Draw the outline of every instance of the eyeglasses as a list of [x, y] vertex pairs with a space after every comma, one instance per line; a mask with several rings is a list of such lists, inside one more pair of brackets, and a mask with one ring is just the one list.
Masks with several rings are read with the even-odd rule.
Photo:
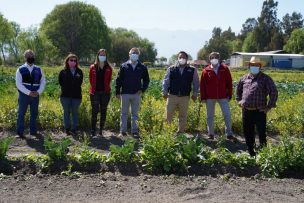
[[69, 61], [73, 62], [77, 62], [77, 60], [75, 59], [69, 59]]

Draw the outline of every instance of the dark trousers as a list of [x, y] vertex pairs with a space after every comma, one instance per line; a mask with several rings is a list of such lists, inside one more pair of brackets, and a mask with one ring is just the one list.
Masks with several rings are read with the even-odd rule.
[[24, 131], [24, 120], [25, 114], [27, 111], [28, 106], [30, 106], [30, 133], [37, 133], [36, 119], [37, 119], [38, 114], [39, 96], [37, 97], [33, 97], [26, 95], [23, 93], [19, 92], [18, 105], [18, 109], [17, 128], [17, 134], [21, 134], [22, 135]]
[[100, 93], [95, 93], [94, 95], [90, 95], [92, 110], [91, 125], [91, 129], [92, 131], [96, 131], [96, 127], [97, 119], [98, 112], [100, 112], [100, 132], [104, 127], [104, 125], [106, 120], [107, 108], [110, 98], [110, 93], [106, 93], [102, 92]]
[[255, 127], [256, 127], [258, 132], [260, 145], [262, 146], [266, 145], [266, 113], [262, 112], [258, 110], [251, 110], [243, 109], [242, 113], [243, 125], [243, 131], [246, 141], [247, 147], [248, 145], [248, 150], [251, 151], [254, 149], [255, 143]]

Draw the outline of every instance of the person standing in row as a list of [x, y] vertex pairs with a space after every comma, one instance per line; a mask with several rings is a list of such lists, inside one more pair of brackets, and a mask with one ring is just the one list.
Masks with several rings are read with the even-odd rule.
[[186, 128], [187, 120], [187, 115], [190, 97], [190, 93], [193, 85], [193, 90], [191, 98], [195, 101], [197, 99], [197, 95], [199, 90], [199, 79], [197, 71], [194, 67], [190, 67], [187, 63], [188, 58], [188, 54], [181, 50], [178, 54], [178, 59], [177, 64], [173, 66], [168, 68], [162, 85], [162, 94], [164, 99], [167, 99], [166, 112], [166, 118], [169, 123], [171, 123], [176, 110], [177, 108], [179, 112], [178, 121], [178, 133], [184, 133]]
[[37, 126], [36, 122], [38, 115], [39, 98], [43, 91], [45, 87], [46, 81], [42, 70], [38, 65], [34, 65], [35, 59], [35, 55], [33, 51], [29, 49], [24, 52], [24, 57], [26, 62], [17, 69], [16, 74], [16, 85], [19, 93], [18, 102], [18, 107], [17, 130], [17, 135], [21, 138], [25, 139], [24, 132], [24, 117], [27, 110], [28, 106], [30, 106], [30, 135], [37, 135]]
[[[59, 83], [61, 87], [61, 91], [60, 100], [63, 108], [64, 114], [63, 118], [65, 131], [67, 135], [74, 135], [77, 133], [78, 123], [78, 113], [82, 98], [81, 87], [83, 80], [83, 74], [82, 70], [78, 67], [79, 63], [78, 57], [74, 54], [69, 54], [66, 58], [64, 64], [64, 69], [60, 71], [59, 78]], [[72, 123], [71, 125], [70, 114], [72, 114]]]
[[229, 102], [232, 97], [232, 79], [231, 74], [227, 66], [221, 63], [220, 62], [220, 54], [217, 52], [212, 52], [209, 56], [210, 64], [202, 72], [200, 84], [200, 96], [202, 102], [206, 103], [207, 119], [207, 127], [209, 139], [214, 139], [214, 122], [215, 106], [216, 102], [219, 103], [222, 113], [224, 117], [225, 125], [225, 133], [228, 139], [234, 140], [235, 139], [232, 132], [232, 126], [230, 109]]
[[[260, 71], [262, 64], [260, 58], [253, 56], [249, 62], [249, 69], [250, 73], [243, 76], [240, 80], [237, 85], [236, 94], [236, 100], [242, 109], [243, 131], [250, 156], [255, 156], [256, 154], [254, 149], [255, 145], [255, 126], [258, 132], [259, 138], [260, 147], [266, 146], [266, 116], [270, 109], [276, 107], [276, 103], [278, 96], [278, 92], [274, 82], [271, 77], [267, 75]], [[267, 97], [270, 99], [267, 102]]]
[[121, 65], [116, 79], [116, 97], [121, 99], [121, 108], [120, 131], [120, 136], [127, 136], [127, 122], [130, 105], [131, 107], [131, 132], [133, 136], [138, 136], [138, 129], [137, 124], [139, 107], [140, 105], [141, 95], [148, 87], [150, 81], [148, 71], [146, 66], [139, 61], [139, 57], [140, 53], [139, 49], [134, 47], [129, 52], [129, 60]]
[[102, 131], [104, 127], [106, 119], [107, 113], [107, 108], [110, 98], [111, 87], [110, 85], [112, 77], [112, 68], [109, 64], [107, 58], [105, 49], [100, 49], [96, 56], [95, 63], [90, 66], [89, 78], [90, 84], [90, 97], [92, 110], [91, 123], [91, 136], [95, 136], [96, 131], [97, 115], [100, 110], [100, 122], [99, 135], [102, 135]]

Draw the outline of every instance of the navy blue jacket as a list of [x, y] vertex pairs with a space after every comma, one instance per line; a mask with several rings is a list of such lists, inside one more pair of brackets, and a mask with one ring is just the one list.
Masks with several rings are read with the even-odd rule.
[[180, 96], [189, 96], [191, 91], [191, 87], [193, 79], [194, 71], [195, 69], [191, 67], [187, 66], [186, 66], [183, 71], [182, 75], [180, 74], [179, 67], [171, 67], [170, 70], [170, 85], [168, 89], [169, 93], [173, 95]]
[[143, 92], [147, 89], [150, 81], [148, 72], [147, 67], [138, 61], [138, 62], [134, 70], [131, 64], [127, 62], [123, 63], [120, 67], [118, 74], [117, 73], [116, 84], [115, 88], [116, 90], [116, 95], [123, 94], [134, 94], [138, 92], [140, 90]]

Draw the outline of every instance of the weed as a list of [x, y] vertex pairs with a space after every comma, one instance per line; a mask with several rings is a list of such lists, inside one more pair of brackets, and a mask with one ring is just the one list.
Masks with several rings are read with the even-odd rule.
[[61, 139], [58, 143], [52, 140], [50, 136], [48, 136], [44, 141], [44, 146], [48, 156], [49, 156], [52, 161], [63, 161], [67, 160], [68, 148], [71, 143], [71, 141], [69, 138], [65, 138]]
[[107, 161], [109, 162], [124, 163], [128, 163], [133, 162], [133, 161], [135, 157], [134, 147], [136, 142], [134, 139], [127, 139], [124, 144], [120, 147], [115, 145], [111, 145], [110, 148], [110, 153], [109, 153]]
[[14, 137], [5, 137], [7, 138], [0, 139], [0, 160], [5, 160], [6, 158], [8, 149], [10, 144], [15, 140]]

